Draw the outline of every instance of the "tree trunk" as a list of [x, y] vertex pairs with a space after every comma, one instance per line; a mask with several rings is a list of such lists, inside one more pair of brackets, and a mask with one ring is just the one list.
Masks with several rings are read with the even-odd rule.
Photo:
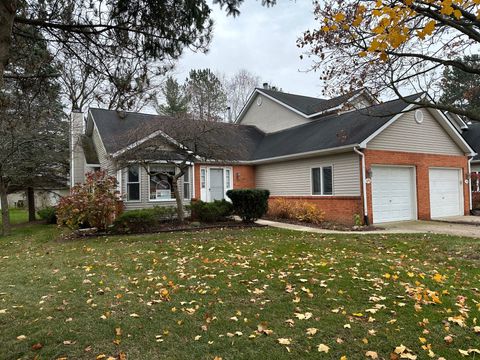
[[174, 194], [176, 200], [177, 210], [177, 216], [178, 220], [180, 223], [184, 223], [184, 216], [185, 218], [183, 207], [183, 203], [181, 195], [178, 188], [178, 178], [174, 177], [172, 183]]
[[10, 221], [9, 216], [8, 206], [7, 191], [6, 186], [4, 182], [2, 177], [0, 175], [0, 195], [1, 205], [2, 219], [1, 234], [3, 235], [7, 235], [10, 233], [11, 229]]
[[0, 3], [0, 89], [3, 88], [4, 72], [6, 67], [8, 63], [11, 44], [12, 32], [13, 24], [17, 6], [17, 0], [2, 0]]
[[35, 221], [36, 219], [35, 212], [36, 214], [35, 207], [35, 197], [34, 188], [32, 187], [28, 187], [27, 190], [28, 211], [28, 221], [31, 222]]

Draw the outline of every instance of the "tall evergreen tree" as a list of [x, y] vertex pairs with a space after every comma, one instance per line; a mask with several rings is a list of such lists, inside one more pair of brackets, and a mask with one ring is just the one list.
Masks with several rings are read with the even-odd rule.
[[[477, 75], [465, 72], [456, 67], [449, 67], [445, 69], [443, 76], [442, 83], [443, 94], [440, 100], [441, 103], [450, 104], [460, 108], [466, 111], [480, 113], [480, 75]], [[473, 55], [471, 56], [466, 56], [458, 60], [468, 64], [470, 66], [480, 68], [480, 55]]]
[[[25, 33], [29, 32], [29, 36], [14, 36], [12, 46], [12, 57], [8, 67], [9, 77], [5, 79], [5, 83], [0, 93], [0, 195], [2, 210], [2, 233], [9, 233], [9, 224], [7, 194], [11, 192], [29, 189], [30, 197], [32, 201], [32, 189], [66, 182], [68, 171], [68, 123], [65, 118], [60, 100], [60, 88], [57, 81], [58, 69], [52, 65], [52, 57], [47, 48], [46, 42], [42, 40], [41, 34], [33, 29], [24, 29]], [[34, 214], [34, 203], [28, 201], [31, 206], [30, 212]]]
[[187, 113], [189, 100], [187, 95], [185, 94], [184, 87], [180, 85], [178, 81], [171, 76], [169, 76], [166, 80], [161, 89], [162, 94], [164, 98], [165, 103], [159, 104], [158, 98], [155, 98], [155, 106], [157, 113], [166, 115], [175, 116], [183, 115]]
[[212, 121], [222, 121], [225, 116], [227, 109], [227, 97], [223, 85], [217, 76], [209, 69], [193, 69], [190, 72], [185, 84], [186, 92], [189, 98], [189, 110], [193, 118], [201, 120]]

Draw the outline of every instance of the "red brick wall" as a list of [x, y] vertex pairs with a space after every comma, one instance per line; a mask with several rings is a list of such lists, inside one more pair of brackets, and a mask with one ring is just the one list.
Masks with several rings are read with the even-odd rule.
[[[255, 169], [253, 166], [245, 165], [225, 165], [228, 166], [232, 166], [233, 170], [232, 176], [233, 178], [233, 189], [251, 188], [255, 188]], [[194, 180], [195, 194], [194, 199], [200, 199], [200, 166], [210, 166], [212, 165], [200, 164], [194, 164]]]
[[323, 197], [309, 196], [271, 196], [269, 201], [279, 198], [294, 202], [299, 201], [307, 201], [314, 204], [325, 213], [325, 220], [348, 225], [354, 225], [354, 217], [356, 214], [360, 215], [362, 221], [363, 219], [363, 210], [361, 197], [353, 196], [327, 196]]
[[255, 188], [255, 167], [247, 165], [233, 165], [233, 188], [236, 189]]
[[[455, 156], [398, 152], [378, 150], [369, 150], [364, 150], [367, 174], [372, 165], [407, 165], [414, 166], [416, 170], [417, 198], [417, 211], [419, 220], [430, 220], [429, 167], [443, 167], [462, 168], [463, 181], [468, 171], [468, 162], [466, 156]], [[367, 184], [368, 213], [370, 221], [374, 222], [372, 207], [372, 189], [371, 184]], [[463, 182], [464, 188], [464, 213], [469, 214], [469, 192], [468, 185]]]

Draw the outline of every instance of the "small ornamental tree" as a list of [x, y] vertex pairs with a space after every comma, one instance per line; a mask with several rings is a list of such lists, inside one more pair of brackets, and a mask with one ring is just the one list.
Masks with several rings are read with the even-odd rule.
[[77, 229], [81, 226], [87, 224], [100, 230], [106, 230], [109, 225], [113, 223], [118, 197], [118, 193], [116, 189], [116, 179], [108, 174], [103, 170], [87, 173], [85, 183], [76, 185], [72, 188], [70, 195], [61, 199], [57, 209], [58, 224], [65, 225], [71, 229]]

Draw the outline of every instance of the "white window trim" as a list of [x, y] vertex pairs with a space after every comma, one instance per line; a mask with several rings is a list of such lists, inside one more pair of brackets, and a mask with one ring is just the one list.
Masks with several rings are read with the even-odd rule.
[[[234, 174], [232, 166], [201, 166], [200, 169], [200, 182], [199, 186], [200, 190], [200, 200], [207, 202], [211, 202], [211, 196], [209, 186], [210, 188], [210, 171], [213, 169], [219, 169], [223, 170], [224, 195], [224, 199], [228, 201], [230, 200], [226, 194], [227, 190], [233, 189], [233, 185], [234, 179], [233, 181]], [[205, 172], [205, 188], [202, 189], [201, 182], [201, 174], [203, 169]], [[229, 170], [230, 174], [230, 180], [227, 185], [227, 171], [225, 170]]]
[[[125, 180], [126, 188], [126, 193], [125, 202], [132, 203], [141, 203], [142, 201], [142, 187], [141, 180], [142, 176], [141, 175], [142, 167], [138, 164], [133, 164], [126, 168], [126, 182]], [[128, 185], [131, 184], [135, 184], [138, 183], [139, 185], [139, 199], [137, 200], [128, 200]], [[138, 182], [130, 182], [129, 179], [129, 167], [131, 166], [138, 166]]]
[[[187, 170], [187, 172], [189, 176], [189, 181], [187, 182], [185, 182], [184, 175], [181, 177], [182, 181], [182, 190], [183, 200], [191, 200], [192, 198], [192, 185], [193, 171], [191, 171], [192, 167], [188, 167]], [[185, 184], [188, 184], [189, 192], [190, 197], [185, 197]]]
[[[169, 199], [150, 199], [150, 164], [148, 167], [148, 171], [147, 175], [148, 179], [148, 202], [153, 202], [157, 203], [166, 202], [170, 202], [175, 201], [175, 197], [173, 197]], [[177, 170], [175, 166], [172, 166], [176, 174]], [[164, 165], [162, 162], [160, 165]], [[155, 164], [153, 165], [157, 165], [159, 164]], [[182, 191], [183, 193], [183, 190]]]
[[[335, 196], [334, 179], [334, 165], [332, 164], [325, 164], [321, 165], [311, 166], [309, 170], [310, 191], [310, 195], [316, 197], [330, 197]], [[332, 171], [332, 194], [324, 194], [323, 173], [323, 168], [328, 168], [326, 167], [331, 167]], [[313, 169], [320, 169], [320, 180], [321, 194], [314, 194], [313, 191], [313, 175], [312, 173]]]

